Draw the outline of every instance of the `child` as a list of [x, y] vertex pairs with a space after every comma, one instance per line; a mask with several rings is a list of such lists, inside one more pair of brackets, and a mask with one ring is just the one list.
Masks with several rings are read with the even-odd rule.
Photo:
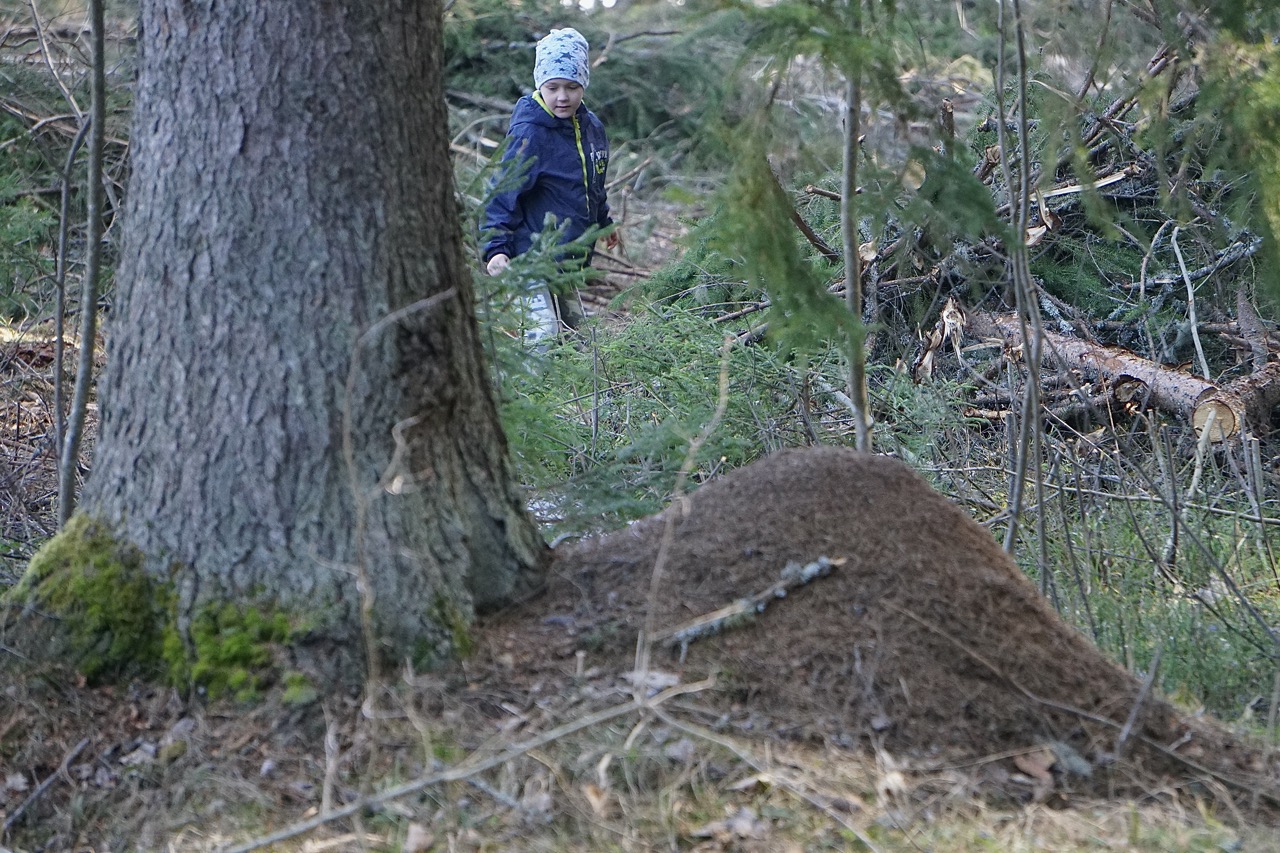
[[[495, 195], [486, 208], [484, 230], [491, 235], [482, 253], [489, 275], [498, 275], [513, 258], [529, 249], [535, 235], [550, 224], [548, 217], [565, 226], [560, 242], [575, 240], [590, 227], [612, 224], [606, 197], [606, 180], [609, 150], [603, 124], [582, 102], [589, 79], [588, 42], [575, 28], [555, 29], [537, 43], [534, 73], [535, 92], [524, 96], [514, 105], [503, 162], [528, 164], [520, 184]], [[561, 325], [573, 328], [581, 315], [576, 294], [551, 296], [545, 284], [530, 295], [526, 307], [532, 314], [537, 328], [526, 336], [534, 341], [558, 333]], [[605, 239], [609, 249], [618, 243], [616, 231]], [[591, 251], [580, 261], [590, 263]]]

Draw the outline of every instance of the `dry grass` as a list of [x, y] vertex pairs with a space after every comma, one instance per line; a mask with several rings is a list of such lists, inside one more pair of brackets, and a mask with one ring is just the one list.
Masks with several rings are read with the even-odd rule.
[[34, 545], [51, 535], [56, 526], [57, 471], [54, 459], [53, 376], [54, 344], [42, 336], [0, 324], [0, 583], [7, 585], [13, 582]]
[[[929, 767], [881, 752], [873, 756], [821, 743], [785, 741], [716, 716], [695, 690], [635, 711], [633, 690], [620, 674], [589, 670], [580, 678], [515, 690], [499, 669], [413, 679], [384, 689], [376, 701], [328, 699], [324, 706], [298, 710], [269, 700], [252, 707], [182, 703], [164, 690], [90, 690], [51, 679], [27, 679], [0, 698], [1, 815], [8, 819], [44, 778], [53, 780], [2, 842], [18, 850], [212, 850], [592, 851], [901, 851], [1270, 850], [1274, 829], [1240, 823], [1237, 816], [1154, 789], [1139, 802], [1075, 798], [1022, 777], [1025, 802], [985, 800], [979, 795], [985, 771], [1007, 755], [958, 767]], [[66, 767], [58, 766], [81, 738], [90, 742]], [[623, 708], [594, 726], [584, 722]], [[347, 816], [323, 822], [325, 810]]]

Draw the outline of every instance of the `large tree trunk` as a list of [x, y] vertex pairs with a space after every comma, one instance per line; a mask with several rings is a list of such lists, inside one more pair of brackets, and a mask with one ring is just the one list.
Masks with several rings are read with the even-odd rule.
[[362, 614], [383, 660], [446, 654], [475, 607], [491, 607], [537, 586], [547, 554], [513, 481], [480, 350], [452, 185], [441, 66], [442, 11], [438, 0], [333, 0], [316, 6], [277, 0], [143, 0], [127, 228], [102, 392], [102, 426], [83, 509], [141, 548], [153, 573], [176, 579], [180, 626], [213, 602], [265, 603], [313, 621], [317, 636], [351, 652], [357, 673]]

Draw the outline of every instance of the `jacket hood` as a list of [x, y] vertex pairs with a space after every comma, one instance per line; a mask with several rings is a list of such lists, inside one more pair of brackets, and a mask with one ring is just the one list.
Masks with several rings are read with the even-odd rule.
[[[510, 122], [512, 128], [522, 124], [529, 124], [551, 128], [563, 127], [571, 120], [567, 118], [560, 118], [550, 113], [531, 95], [526, 95], [517, 100]], [[580, 105], [576, 114], [580, 117], [586, 110], [585, 104]]]

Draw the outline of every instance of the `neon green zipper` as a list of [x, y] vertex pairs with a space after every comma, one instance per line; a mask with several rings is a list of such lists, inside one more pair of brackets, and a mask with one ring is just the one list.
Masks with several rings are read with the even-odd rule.
[[588, 213], [590, 213], [590, 200], [588, 166], [587, 159], [582, 144], [582, 136], [581, 129], [577, 115], [572, 116], [574, 126], [577, 149], [582, 163], [584, 183], [584, 191], [587, 201]]
[[[581, 127], [576, 113], [572, 118], [575, 134], [576, 146], [582, 166], [584, 182], [584, 193], [587, 204], [588, 213], [590, 213], [590, 191], [588, 162], [583, 148]], [[550, 115], [555, 117], [555, 113], [545, 102], [540, 92], [534, 92], [534, 100]]]

